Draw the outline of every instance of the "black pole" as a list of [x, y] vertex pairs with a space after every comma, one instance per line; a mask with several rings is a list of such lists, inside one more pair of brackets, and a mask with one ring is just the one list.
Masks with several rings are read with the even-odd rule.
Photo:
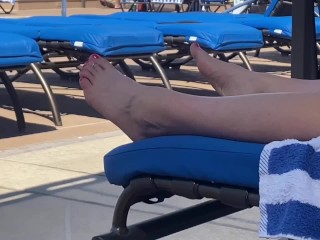
[[318, 69], [317, 54], [316, 43], [314, 11], [314, 4], [313, 0], [292, 0], [292, 34], [293, 32], [292, 41], [291, 71], [291, 75], [293, 78], [306, 79], [318, 79]]

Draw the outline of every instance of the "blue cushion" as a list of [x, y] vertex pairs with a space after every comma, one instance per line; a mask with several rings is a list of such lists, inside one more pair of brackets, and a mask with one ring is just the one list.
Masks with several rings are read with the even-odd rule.
[[[291, 39], [292, 35], [292, 16], [271, 17], [269, 16], [273, 8], [276, 1], [273, 1], [271, 5], [266, 12], [265, 15], [257, 14], [228, 14], [214, 13], [194, 12], [180, 13], [182, 14], [172, 13], [140, 13], [134, 12], [116, 13], [109, 15], [113, 18], [125, 20], [136, 21], [152, 21], [158, 23], [168, 23], [187, 22], [210, 23], [220, 24], [227, 23], [231, 23], [242, 24], [248, 26], [253, 27], [260, 30], [267, 30], [271, 35], [287, 39]], [[320, 18], [316, 17], [315, 19], [316, 27], [316, 38], [320, 41]], [[224, 26], [222, 25], [220, 28]]]
[[150, 21], [158, 23], [169, 23], [189, 21], [196, 22], [213, 22], [226, 20], [225, 21], [236, 16], [233, 14], [210, 13], [206, 12], [187, 12], [178, 14], [173, 12], [154, 12], [150, 13], [146, 12], [119, 12], [109, 15], [110, 17], [123, 20], [140, 21]]
[[38, 44], [33, 40], [24, 36], [16, 34], [8, 33], [0, 33], [1, 44], [0, 59], [0, 67], [4, 67], [23, 66], [33, 63], [42, 61], [42, 56], [39, 49]]
[[144, 175], [150, 175], [179, 178], [210, 182], [214, 182], [254, 188], [258, 187], [259, 178], [258, 173], [260, 154], [264, 146], [263, 144], [242, 142], [220, 139], [197, 136], [166, 136], [148, 139], [121, 146], [111, 151], [104, 157], [105, 171], [106, 176], [110, 183], [126, 186], [130, 180], [136, 177]]
[[143, 28], [137, 26], [136, 22], [121, 21], [117, 19], [105, 18], [88, 20], [84, 18], [76, 17], [40, 16], [35, 17], [16, 19], [10, 21], [0, 22], [0, 26], [5, 31], [19, 33], [33, 38], [34, 39], [48, 41], [63, 41], [71, 43], [74, 47], [78, 49], [100, 54], [104, 56], [113, 56], [126, 55], [145, 54], [156, 53], [165, 50], [163, 35], [161, 32], [154, 29], [154, 23], [145, 23]]
[[130, 27], [135, 28], [141, 28], [142, 23], [144, 27], [151, 27], [155, 26], [155, 22], [149, 21], [140, 21], [137, 26], [137, 22], [129, 19], [128, 20], [124, 19], [114, 18], [112, 14], [108, 15], [95, 15], [91, 14], [93, 15], [74, 15], [69, 17], [68, 20], [69, 22], [79, 21], [75, 24], [86, 25], [107, 25], [111, 28], [115, 27], [115, 24], [126, 25], [133, 25]]
[[272, 13], [275, 9], [279, 2], [279, 0], [271, 0], [271, 1], [264, 14], [264, 16], [268, 16], [267, 17], [271, 16]]
[[[112, 15], [74, 15], [69, 17], [57, 16], [37, 16], [25, 18], [4, 19], [0, 19], [0, 26], [3, 24], [14, 24], [18, 26], [23, 27], [27, 29], [38, 29], [47, 28], [51, 29], [56, 27], [71, 26], [89, 25], [92, 26], [102, 25], [110, 27], [111, 29], [114, 28], [114, 24], [127, 25], [133, 25], [130, 27], [135, 28], [137, 26], [135, 21], [128, 21], [112, 17]], [[155, 25], [155, 23], [151, 22], [143, 22], [143, 26], [149, 26], [151, 27]]]
[[253, 18], [264, 17], [260, 14], [236, 14], [222, 13], [200, 12], [186, 12], [182, 13], [166, 12], [120, 12], [108, 15], [108, 16], [117, 19], [135, 21], [146, 21], [150, 22], [150, 21], [158, 23], [164, 23], [187, 22], [215, 23], [228, 22], [232, 22], [236, 23], [237, 19], [255, 17]]
[[52, 27], [70, 25], [76, 25], [74, 24], [81, 25], [88, 25], [87, 20], [82, 18], [72, 18], [60, 16], [33, 16], [35, 17], [21, 18], [13, 19], [12, 22], [22, 25], [39, 26], [48, 26]]
[[258, 30], [254, 28], [238, 24], [228, 23], [181, 23], [177, 24], [157, 24], [156, 29], [160, 30], [164, 35], [173, 36], [185, 36], [187, 41], [192, 42], [196, 41], [203, 47], [215, 50], [224, 51], [235, 50], [254, 49], [263, 47], [264, 43], [262, 33]]
[[72, 26], [58, 27], [51, 29], [44, 29], [40, 31], [40, 39], [48, 41], [65, 41], [69, 42], [78, 49], [92, 52], [100, 54], [104, 56], [138, 54], [159, 52], [165, 49], [163, 35], [161, 32], [151, 28], [135, 28], [127, 24], [122, 25], [118, 24], [116, 28], [111, 26]]
[[2, 23], [0, 20], [0, 31], [3, 33], [7, 32], [8, 33], [13, 33], [25, 36], [36, 40], [39, 39], [40, 34], [40, 30], [39, 27], [33, 27], [31, 26], [29, 27], [17, 25], [18, 24]]
[[[292, 17], [290, 16], [284, 16], [280, 17], [260, 17], [259, 19], [255, 18], [243, 18], [239, 19], [239, 23], [259, 29], [263, 30], [267, 30], [270, 35], [283, 38], [290, 39], [292, 38]], [[320, 40], [320, 18], [315, 16], [316, 38], [318, 40]]]
[[[64, 26], [83, 25], [108, 25], [112, 28], [112, 24], [123, 23], [130, 24], [130, 22], [123, 20], [117, 19], [112, 17], [112, 15], [93, 15], [96, 17], [89, 17], [92, 15], [75, 15], [71, 17], [55, 16], [37, 16], [25, 18], [18, 18], [7, 20], [2, 23], [11, 23], [19, 25], [28, 26], [54, 27]], [[145, 22], [144, 24], [146, 25], [149, 23]], [[0, 24], [3, 22], [0, 20]], [[148, 24], [151, 25], [153, 24]]]
[[[154, 27], [165, 35], [168, 36], [185, 36], [187, 41], [192, 42], [196, 40], [201, 46], [215, 50], [225, 51], [232, 50], [261, 48], [264, 44], [262, 34], [261, 32], [251, 27], [237, 24], [223, 23], [222, 22], [216, 23], [210, 20], [211, 23], [204, 22], [200, 23], [200, 19], [208, 20], [204, 15], [213, 17], [216, 19], [224, 18], [229, 19], [230, 22], [237, 22], [234, 20], [230, 20], [236, 17], [230, 14], [222, 14], [190, 13], [186, 14], [166, 13], [130, 13], [119, 13], [106, 16], [96, 15], [83, 15], [82, 18], [86, 18], [88, 23], [93, 22], [98, 20], [103, 21], [107, 24], [111, 19], [120, 21], [113, 23], [117, 25], [115, 26], [132, 24], [135, 29], [138, 25], [140, 29], [146, 29], [146, 27]], [[198, 22], [199, 24], [186, 23], [185, 22]], [[81, 18], [80, 14], [73, 18]], [[176, 24], [168, 24], [170, 23], [178, 23]]]

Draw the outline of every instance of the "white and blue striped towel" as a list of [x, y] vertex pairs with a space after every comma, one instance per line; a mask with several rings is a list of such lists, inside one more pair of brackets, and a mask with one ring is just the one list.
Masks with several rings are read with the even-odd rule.
[[267, 144], [261, 154], [259, 171], [260, 179], [259, 187], [261, 220], [260, 223], [260, 237], [274, 238], [283, 237], [293, 239], [320, 239], [320, 136], [307, 142], [302, 142], [295, 140], [288, 140]]

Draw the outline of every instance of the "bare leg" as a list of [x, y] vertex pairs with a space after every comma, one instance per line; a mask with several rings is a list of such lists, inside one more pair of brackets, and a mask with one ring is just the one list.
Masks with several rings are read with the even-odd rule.
[[115, 1], [113, 4], [111, 1], [107, 0], [100, 0], [101, 5], [106, 6], [110, 8], [114, 8], [119, 9], [121, 8], [120, 0], [115, 0]]
[[320, 118], [319, 104], [320, 100], [320, 88], [318, 92], [286, 93], [257, 94], [229, 97], [203, 97], [184, 94], [157, 87], [143, 86], [123, 76], [104, 59], [91, 57], [80, 73], [80, 84], [84, 91], [86, 101], [106, 118], [112, 121], [124, 131], [132, 140], [136, 140], [165, 135], [189, 134], [257, 142], [267, 142], [289, 138], [296, 138], [302, 140], [306, 140], [320, 135], [320, 130], [319, 126]]
[[115, 0], [115, 4], [114, 8], [118, 9], [121, 8], [120, 0]]
[[241, 95], [248, 94], [263, 93], [282, 92], [311, 91], [315, 88], [320, 88], [320, 81], [308, 80], [291, 79], [277, 76], [265, 73], [251, 72], [237, 65], [224, 62], [211, 57], [208, 54], [195, 44], [191, 45], [191, 51], [192, 55], [195, 59], [200, 72], [215, 89], [219, 94], [227, 96]]

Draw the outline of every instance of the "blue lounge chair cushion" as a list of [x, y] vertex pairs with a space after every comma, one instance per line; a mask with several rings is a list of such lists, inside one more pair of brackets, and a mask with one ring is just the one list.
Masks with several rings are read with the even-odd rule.
[[[290, 16], [283, 16], [279, 17], [261, 17], [257, 18], [253, 17], [241, 18], [238, 19], [238, 23], [253, 27], [257, 29], [264, 30], [266, 31], [272, 36], [288, 39], [292, 39], [292, 17]], [[316, 35], [316, 39], [320, 40], [320, 20], [317, 16], [315, 19]]]
[[[263, 41], [262, 33], [256, 29], [247, 26], [231, 23], [224, 22], [214, 23], [200, 22], [200, 19], [208, 20], [201, 15], [213, 16], [216, 19], [229, 19], [230, 22], [237, 22], [234, 20], [230, 20], [236, 17], [230, 14], [206, 14], [192, 13], [188, 14], [160, 13], [134, 13], [130, 12], [128, 13], [121, 13], [104, 16], [85, 15], [81, 17], [86, 18], [88, 23], [93, 21], [105, 21], [106, 24], [111, 19], [120, 21], [119, 22], [115, 22], [116, 26], [125, 24], [126, 25], [131, 24], [133, 28], [140, 27], [138, 28], [154, 27], [166, 36], [184, 36], [189, 42], [197, 41], [202, 46], [211, 49], [225, 51], [232, 50], [261, 48], [264, 42]], [[78, 14], [76, 18], [81, 18]], [[191, 23], [184, 23], [186, 22], [193, 22]]]
[[[93, 15], [96, 17], [88, 17], [91, 15], [73, 15], [72, 17], [54, 16], [37, 16], [25, 18], [18, 18], [6, 20], [2, 23], [11, 23], [26, 26], [24, 25], [30, 26], [53, 27], [79, 25], [108, 25], [112, 28], [112, 24], [123, 23], [130, 24], [131, 22], [114, 18], [110, 15]], [[0, 20], [0, 24], [3, 22]], [[148, 24], [146, 21], [144, 24]], [[148, 25], [152, 25], [151, 23]]]
[[257, 188], [259, 183], [259, 178], [258, 174], [260, 155], [264, 146], [263, 144], [251, 143], [212, 138], [197, 136], [166, 136], [148, 139], [121, 146], [111, 151], [104, 157], [105, 173], [109, 182], [118, 185], [126, 186], [131, 179], [139, 176], [148, 175], [178, 178], [201, 181], [222, 183], [253, 188]]
[[[85, 19], [65, 17], [63, 16], [35, 16], [31, 17], [23, 18], [18, 18], [6, 20], [9, 23], [20, 25], [37, 26], [42, 26], [53, 27], [71, 25], [90, 25]], [[2, 21], [1, 19], [0, 24]]]
[[[75, 21], [81, 22], [82, 25], [86, 24], [89, 25], [108, 25], [112, 28], [115, 24], [126, 25], [131, 25], [132, 28], [141, 27], [139, 24], [138, 26], [136, 21], [115, 18], [111, 15], [113, 14], [107, 15], [96, 15], [90, 14], [86, 15], [82, 14], [83, 15], [73, 15], [68, 18], [68, 20], [75, 19], [70, 22]], [[144, 26], [150, 27], [154, 27], [157, 23], [150, 21], [142, 21]], [[78, 23], [76, 24], [81, 24], [79, 23]]]
[[179, 13], [155, 12], [150, 13], [148, 12], [118, 12], [120, 13], [115, 13], [108, 16], [117, 19], [135, 21], [146, 21], [150, 22], [151, 21], [157, 23], [168, 23], [187, 22], [210, 23], [233, 22], [237, 23], [237, 19], [245, 18], [250, 17], [258, 18], [259, 17], [263, 17], [263, 15], [257, 14], [231, 14], [227, 13], [225, 14], [221, 13], [199, 12], [191, 12]]
[[[30, 28], [28, 27], [32, 27], [35, 29], [40, 29], [46, 28], [51, 29], [57, 27], [62, 27], [69, 26], [67, 27], [78, 26], [88, 25], [90, 26], [94, 25], [94, 27], [101, 26], [107, 26], [111, 29], [115, 27], [114, 24], [119, 25], [118, 24], [126, 26], [131, 25], [129, 26], [133, 29], [137, 27], [136, 22], [132, 21], [121, 20], [117, 18], [113, 18], [112, 15], [74, 15], [69, 17], [57, 16], [37, 16], [25, 18], [5, 19], [4, 20], [0, 19], [0, 24], [14, 24], [20, 26]], [[150, 21], [151, 22], [144, 22], [143, 25], [145, 26], [152, 27], [156, 24]]]
[[[220, 24], [225, 23], [231, 23], [242, 24], [248, 26], [253, 27], [260, 30], [264, 30], [268, 31], [270, 35], [288, 39], [292, 39], [292, 16], [286, 16], [270, 17], [271, 12], [274, 7], [273, 5], [267, 10], [265, 15], [257, 14], [228, 14], [214, 13], [192, 12], [183, 13], [179, 14], [173, 13], [139, 13], [135, 12], [117, 13], [110, 15], [111, 17], [119, 19], [135, 21], [153, 21], [157, 23], [168, 23], [187, 22], [210, 23]], [[316, 38], [320, 41], [320, 20], [317, 16], [315, 19], [316, 27]]]
[[154, 23], [144, 23], [143, 28], [134, 22], [121, 21], [117, 19], [106, 18], [88, 20], [88, 19], [77, 17], [68, 18], [70, 17], [44, 16], [27, 18], [13, 19], [0, 23], [0, 27], [5, 26], [5, 31], [23, 34], [36, 40], [53, 41], [61, 41], [70, 43], [74, 48], [100, 54], [104, 56], [147, 54], [159, 52], [165, 50], [164, 43], [163, 34], [153, 28]]
[[2, 41], [1, 45], [0, 58], [0, 67], [24, 66], [33, 63], [42, 61], [42, 56], [37, 43], [32, 39], [21, 35], [9, 33], [0, 33], [0, 38]]
[[135, 29], [131, 25], [119, 24], [116, 28], [111, 26], [94, 26], [96, 27], [88, 26], [74, 26], [58, 27], [50, 29], [44, 29], [40, 31], [40, 39], [47, 41], [63, 41], [70, 42], [75, 47], [81, 50], [84, 50], [100, 54], [106, 56], [136, 54], [153, 53], [164, 50], [164, 42], [163, 35], [161, 32], [151, 28], [138, 28], [135, 24]]
[[198, 42], [202, 46], [210, 49], [222, 51], [252, 49], [261, 48], [264, 44], [262, 33], [258, 30], [254, 28], [238, 24], [228, 23], [181, 23], [177, 24], [157, 24], [156, 29], [160, 30], [164, 35], [173, 36], [185, 36], [188, 42]]
[[[40, 31], [39, 27], [35, 27], [29, 26], [28, 27], [15, 24], [8, 22], [2, 22], [2, 20], [0, 20], [0, 28], [2, 33], [12, 33], [22, 35], [33, 39], [38, 40], [40, 35]], [[46, 27], [41, 27], [44, 28]]]

